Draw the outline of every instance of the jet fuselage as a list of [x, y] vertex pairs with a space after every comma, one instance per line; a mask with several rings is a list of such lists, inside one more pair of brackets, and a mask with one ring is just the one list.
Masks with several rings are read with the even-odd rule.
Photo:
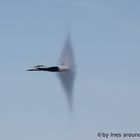
[[36, 66], [35, 66], [31, 69], [26, 70], [29, 71], [43, 71], [56, 72], [68, 71], [68, 67], [67, 67], [63, 65], [59, 66], [55, 66], [49, 67], [42, 65], [38, 65]]

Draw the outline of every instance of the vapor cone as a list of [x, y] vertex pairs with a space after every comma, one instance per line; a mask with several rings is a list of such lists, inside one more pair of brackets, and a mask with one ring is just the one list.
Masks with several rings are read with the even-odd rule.
[[63, 72], [59, 72], [58, 75], [66, 94], [66, 98], [67, 97], [70, 109], [72, 110], [73, 102], [73, 90], [75, 75], [75, 62], [72, 48], [72, 44], [70, 39], [70, 35], [68, 33], [68, 35], [65, 42], [64, 47], [64, 48], [60, 57], [59, 61], [59, 65], [66, 65], [64, 66], [68, 67], [68, 71]]

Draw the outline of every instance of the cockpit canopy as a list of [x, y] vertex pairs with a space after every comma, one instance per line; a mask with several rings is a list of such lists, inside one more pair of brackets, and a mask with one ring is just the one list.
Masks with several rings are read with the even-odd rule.
[[38, 65], [36, 66], [33, 67], [36, 68], [44, 67], [44, 65]]

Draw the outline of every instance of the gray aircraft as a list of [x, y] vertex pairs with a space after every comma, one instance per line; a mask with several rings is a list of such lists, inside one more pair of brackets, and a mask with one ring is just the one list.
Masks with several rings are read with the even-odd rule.
[[66, 93], [68, 100], [70, 108], [71, 110], [72, 108], [72, 98], [73, 88], [75, 76], [75, 62], [73, 53], [72, 46], [69, 34], [68, 34], [61, 56], [59, 60], [58, 65], [49, 67], [44, 65], [37, 65], [32, 68], [33, 69], [29, 69], [26, 71], [44, 71], [53, 72], [57, 72], [59, 78]]
[[68, 71], [69, 69], [68, 65], [64, 64], [56, 66], [52, 66], [50, 67], [43, 65], [37, 65], [32, 68], [33, 69], [29, 69], [26, 71], [44, 71], [55, 72], [59, 72]]

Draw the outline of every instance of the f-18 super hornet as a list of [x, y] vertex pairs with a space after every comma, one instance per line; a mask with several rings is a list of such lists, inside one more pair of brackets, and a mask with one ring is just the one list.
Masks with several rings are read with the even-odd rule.
[[68, 71], [69, 69], [69, 67], [67, 65], [63, 64], [64, 65], [53, 66], [49, 67], [44, 65], [37, 65], [32, 68], [33, 69], [29, 69], [26, 71], [44, 71], [55, 72], [59, 72]]
[[75, 62], [73, 53], [72, 46], [69, 34], [68, 35], [64, 45], [64, 48], [61, 55], [57, 65], [49, 67], [44, 65], [37, 65], [32, 68], [27, 70], [28, 71], [44, 71], [53, 72], [57, 72], [59, 78], [66, 93], [68, 100], [70, 109], [72, 109], [72, 100], [73, 88], [75, 76]]

